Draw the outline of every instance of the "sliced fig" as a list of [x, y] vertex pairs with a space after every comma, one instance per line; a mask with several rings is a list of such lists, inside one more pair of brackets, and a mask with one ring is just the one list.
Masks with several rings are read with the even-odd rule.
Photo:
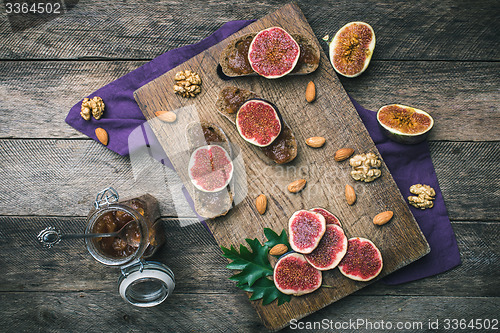
[[325, 218], [320, 214], [315, 212], [304, 210], [296, 211], [289, 220], [289, 242], [293, 250], [300, 253], [305, 254], [311, 253], [318, 245], [326, 230], [326, 225]]
[[330, 61], [336, 72], [347, 77], [356, 77], [366, 70], [370, 62], [375, 46], [375, 35], [373, 29], [369, 24], [362, 22], [350, 22], [342, 27], [335, 35], [329, 46]]
[[319, 270], [329, 270], [335, 268], [343, 258], [347, 251], [348, 241], [342, 228], [335, 224], [327, 224], [325, 233], [321, 239], [316, 249], [309, 254], [304, 255], [307, 261], [314, 267]]
[[[278, 164], [288, 163], [294, 159], [297, 155], [297, 144], [295, 136], [290, 128], [281, 116], [280, 117], [282, 128], [278, 137], [269, 145], [265, 147], [258, 147], [264, 155]], [[228, 86], [220, 91], [216, 104], [217, 111], [231, 122], [231, 123], [236, 124], [236, 114], [243, 103], [249, 99], [258, 97], [254, 92], [233, 86]]]
[[[218, 68], [218, 74], [228, 78], [252, 75], [253, 76], [258, 75], [252, 68], [249, 62], [248, 55], [250, 45], [257, 33], [248, 33], [230, 41], [223, 50], [219, 58], [220, 74]], [[299, 34], [291, 34], [292, 38], [298, 43], [300, 50], [300, 55], [296, 65], [290, 75], [305, 75], [313, 72], [318, 68], [320, 60], [320, 49], [318, 43], [313, 39], [305, 35]]]
[[254, 37], [249, 47], [248, 58], [250, 65], [255, 72], [260, 75], [269, 79], [273, 79], [281, 77], [291, 72], [295, 67], [300, 56], [300, 49], [299, 45], [288, 32], [279, 27], [272, 27], [261, 31]]
[[271, 103], [262, 99], [254, 98], [248, 100], [242, 104], [238, 111], [236, 119], [236, 124], [239, 134], [248, 142], [260, 147], [265, 147], [270, 145], [280, 134], [282, 127], [281, 121], [276, 107]]
[[189, 163], [189, 176], [194, 186], [198, 189], [204, 192], [217, 192], [222, 190], [228, 186], [233, 174], [233, 166], [232, 161], [227, 151], [219, 145], [207, 145], [196, 149], [192, 154]]
[[326, 224], [334, 224], [339, 226], [342, 227], [340, 220], [333, 214], [327, 210], [323, 208], [314, 208], [310, 210], [312, 211], [321, 214], [325, 219]]
[[370, 240], [359, 237], [348, 239], [348, 247], [347, 252], [341, 261], [338, 266], [341, 273], [351, 279], [359, 281], [368, 281], [378, 276], [382, 269], [383, 265], [382, 256], [379, 250]]
[[377, 113], [377, 119], [379, 124], [384, 132], [391, 140], [406, 144], [414, 144], [419, 143], [425, 140], [433, 126], [434, 122], [433, 118], [426, 112], [412, 107], [396, 104], [383, 106]]
[[290, 253], [281, 257], [276, 264], [274, 268], [274, 272], [273, 276], [274, 282], [278, 290], [285, 294], [290, 294], [295, 296], [299, 296], [310, 293], [316, 290], [321, 286], [322, 280], [322, 272], [310, 265], [306, 260], [302, 254], [296, 253]]

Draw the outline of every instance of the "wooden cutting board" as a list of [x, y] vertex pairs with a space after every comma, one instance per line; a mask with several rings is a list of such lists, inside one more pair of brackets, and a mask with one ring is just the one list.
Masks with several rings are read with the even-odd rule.
[[[278, 232], [287, 227], [289, 217], [297, 210], [323, 206], [339, 217], [348, 237], [365, 237], [373, 241], [382, 253], [384, 265], [380, 278], [418, 259], [431, 250], [385, 164], [381, 168], [383, 176], [371, 183], [358, 183], [351, 178], [349, 161], [335, 162], [333, 157], [336, 150], [343, 147], [353, 147], [357, 153], [374, 152], [380, 155], [336, 75], [326, 55], [321, 51], [320, 67], [314, 73], [303, 76], [289, 76], [271, 81], [261, 77], [243, 77], [228, 81], [221, 80], [217, 73], [218, 58], [222, 50], [232, 39], [244, 34], [279, 25], [290, 33], [301, 33], [318, 42], [300, 9], [294, 4], [288, 4], [277, 11], [259, 20], [139, 89], [135, 93], [135, 98], [161, 144], [190, 193], [194, 190], [187, 174], [188, 156], [184, 135], [186, 124], [193, 121], [205, 121], [217, 124], [225, 131], [233, 144], [239, 148], [239, 163], [246, 175], [246, 183], [239, 191], [236, 206], [225, 216], [207, 222], [218, 244], [227, 247], [244, 243], [245, 238], [258, 238], [262, 243], [265, 239], [263, 228], [268, 227]], [[228, 84], [251, 90], [277, 105], [285, 120], [293, 130], [298, 142], [298, 157], [287, 165], [277, 165], [262, 157], [258, 150], [243, 140], [232, 123], [216, 112], [215, 104], [219, 91]], [[354, 281], [342, 276], [337, 268], [323, 273], [323, 283], [334, 288], [321, 288], [313, 293], [299, 297], [292, 297], [291, 302], [278, 307], [276, 302], [263, 306], [259, 300], [251, 302], [266, 327], [273, 330], [287, 326], [291, 319], [304, 317], [372, 283]], [[175, 73], [186, 68], [198, 72], [203, 80], [202, 93], [195, 98], [186, 99], [174, 94], [172, 89]], [[375, 226], [372, 222], [374, 215], [387, 210], [393, 210], [394, 218], [385, 226]], [[155, 118], [154, 113], [160, 110], [170, 110], [177, 113], [178, 119], [173, 124], [164, 123]], [[262, 193], [268, 196], [268, 211], [262, 216], [257, 213], [254, 206], [255, 198]], [[292, 181], [301, 178], [307, 179], [307, 187], [297, 195], [287, 192], [287, 185]], [[358, 200], [354, 206], [348, 206], [344, 196], [345, 184], [351, 184], [357, 192]], [[317, 100], [311, 104], [307, 103], [304, 96], [307, 83], [312, 80], [317, 86]], [[305, 144], [305, 139], [312, 136], [322, 136], [326, 138], [325, 147], [313, 150]]]

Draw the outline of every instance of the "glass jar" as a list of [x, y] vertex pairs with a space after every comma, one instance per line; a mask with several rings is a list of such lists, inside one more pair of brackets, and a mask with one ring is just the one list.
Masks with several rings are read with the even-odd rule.
[[148, 194], [135, 198], [119, 201], [118, 193], [112, 188], [108, 188], [97, 195], [93, 208], [88, 215], [85, 233], [108, 233], [118, 231], [128, 222], [125, 240], [118, 237], [86, 238], [86, 245], [89, 252], [97, 261], [109, 266], [120, 266], [121, 270], [118, 289], [123, 299], [136, 306], [147, 307], [159, 304], [165, 300], [175, 287], [174, 273], [165, 265], [158, 262], [150, 262], [143, 260], [152, 256], [165, 241], [164, 233], [160, 219], [160, 214], [158, 202], [154, 197]]

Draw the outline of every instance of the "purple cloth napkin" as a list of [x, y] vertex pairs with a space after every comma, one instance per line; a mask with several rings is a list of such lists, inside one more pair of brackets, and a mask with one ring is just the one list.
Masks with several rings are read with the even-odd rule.
[[[243, 28], [254, 21], [233, 21], [225, 24], [213, 34], [198, 43], [169, 51], [135, 70], [92, 93], [89, 97], [100, 96], [106, 104], [104, 117], [100, 120], [84, 121], [80, 115], [81, 100], [72, 107], [66, 119], [68, 124], [97, 141], [94, 130], [100, 126], [108, 131], [110, 140], [107, 147], [121, 155], [126, 155], [136, 149], [147, 146], [152, 157], [172, 168], [169, 161], [135, 101], [132, 94], [135, 90]], [[409, 187], [417, 182], [429, 185], [437, 191], [434, 208], [422, 211], [411, 206], [412, 211], [431, 248], [431, 252], [421, 259], [385, 277], [383, 281], [388, 284], [397, 284], [411, 281], [441, 273], [460, 264], [460, 256], [453, 231], [450, 223], [429, 152], [427, 142], [411, 146], [402, 145], [391, 141], [384, 136], [378, 126], [375, 112], [365, 109], [352, 99], [354, 105], [392, 174], [404, 198], [410, 195]], [[193, 208], [193, 202], [184, 189], [185, 197]], [[133, 131], [139, 126], [143, 131]]]

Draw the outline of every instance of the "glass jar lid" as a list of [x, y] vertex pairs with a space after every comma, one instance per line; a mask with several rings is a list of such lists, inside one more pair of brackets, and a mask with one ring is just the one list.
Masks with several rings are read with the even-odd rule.
[[142, 307], [150, 307], [155, 306], [163, 302], [173, 291], [175, 287], [175, 281], [173, 272], [165, 265], [159, 262], [147, 261], [140, 261], [121, 268], [122, 275], [120, 277], [118, 282], [120, 295], [126, 301], [135, 306]]

